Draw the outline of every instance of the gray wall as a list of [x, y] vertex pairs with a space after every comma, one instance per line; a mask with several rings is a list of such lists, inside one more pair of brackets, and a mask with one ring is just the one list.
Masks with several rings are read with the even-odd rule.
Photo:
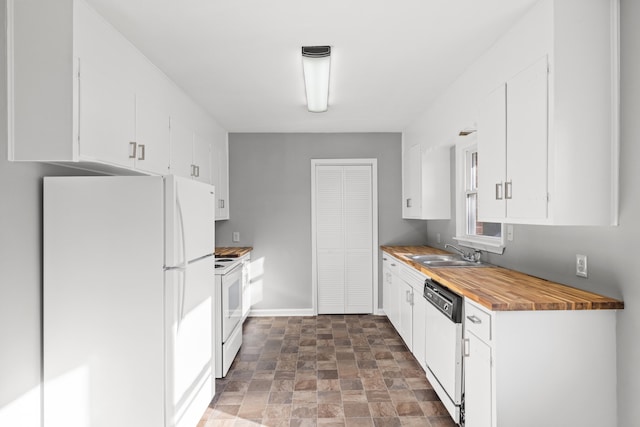
[[[617, 324], [618, 416], [618, 426], [637, 426], [640, 419], [640, 406], [637, 402], [640, 392], [640, 341], [637, 336], [640, 326], [640, 287], [637, 268], [639, 262], [636, 247], [640, 239], [640, 143], [636, 127], [640, 116], [640, 26], [636, 25], [640, 17], [640, 2], [633, 0], [621, 0], [621, 144], [620, 167], [620, 214], [618, 227], [559, 227], [514, 225], [514, 242], [508, 242], [504, 255], [491, 255], [487, 257], [489, 262], [521, 271], [533, 275], [624, 300], [626, 308], [618, 313]], [[451, 241], [456, 229], [453, 221], [428, 221], [428, 245], [440, 247]], [[588, 256], [589, 279], [580, 278], [575, 275], [575, 254], [584, 254]], [[436, 243], [437, 232], [443, 237], [441, 245]]]
[[[258, 301], [254, 309], [312, 309], [311, 274], [311, 159], [336, 158], [378, 158], [379, 244], [403, 244], [424, 242], [426, 237], [426, 223], [419, 221], [401, 220], [401, 134], [388, 133], [376, 134], [350, 134], [229, 134], [230, 183], [230, 220], [216, 222], [216, 246], [240, 245], [253, 246], [252, 260], [263, 259], [263, 274], [256, 278]], [[240, 231], [241, 242], [237, 243], [231, 241], [233, 231]]]

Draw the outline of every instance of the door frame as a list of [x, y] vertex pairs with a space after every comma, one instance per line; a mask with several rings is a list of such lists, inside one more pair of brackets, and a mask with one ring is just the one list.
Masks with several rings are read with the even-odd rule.
[[361, 158], [359, 159], [311, 159], [311, 192], [312, 234], [311, 238], [312, 246], [312, 296], [313, 312], [317, 317], [318, 313], [317, 254], [316, 237], [316, 166], [371, 166], [372, 178], [372, 267], [373, 294], [372, 314], [380, 314], [379, 300], [378, 255], [378, 191], [377, 158]]

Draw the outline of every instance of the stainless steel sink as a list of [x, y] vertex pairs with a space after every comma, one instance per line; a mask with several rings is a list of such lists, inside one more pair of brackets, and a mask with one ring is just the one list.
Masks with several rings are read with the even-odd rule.
[[486, 267], [489, 265], [479, 262], [475, 262], [466, 260], [455, 254], [449, 255], [413, 255], [408, 258], [427, 267]]

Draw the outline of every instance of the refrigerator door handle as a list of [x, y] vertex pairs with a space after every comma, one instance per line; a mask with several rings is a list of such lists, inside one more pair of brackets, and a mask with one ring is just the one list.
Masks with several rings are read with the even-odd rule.
[[182, 259], [179, 265], [186, 267], [187, 263], [186, 244], [185, 232], [184, 227], [184, 221], [181, 203], [180, 202], [180, 197], [176, 188], [176, 203], [177, 215], [179, 224], [180, 238], [182, 254]]

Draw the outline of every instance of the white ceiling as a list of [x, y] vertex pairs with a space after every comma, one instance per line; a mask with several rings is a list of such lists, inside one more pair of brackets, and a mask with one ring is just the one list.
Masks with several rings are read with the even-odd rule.
[[[409, 124], [481, 54], [537, 0], [147, 0], [86, 0], [94, 7], [230, 132], [366, 132], [399, 131]], [[310, 113], [306, 111], [300, 50], [302, 45], [332, 45], [332, 54], [329, 111], [325, 113]]]

